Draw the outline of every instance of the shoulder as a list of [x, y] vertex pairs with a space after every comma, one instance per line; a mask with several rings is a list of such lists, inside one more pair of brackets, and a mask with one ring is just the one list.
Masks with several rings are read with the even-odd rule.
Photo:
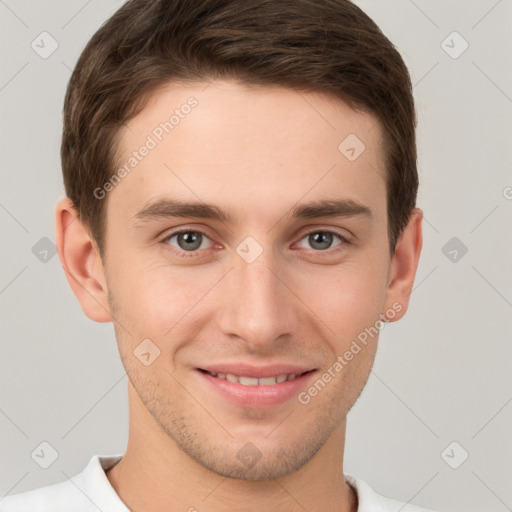
[[354, 489], [358, 497], [358, 507], [357, 512], [434, 512], [433, 510], [423, 508], [410, 504], [388, 498], [379, 494], [372, 489], [368, 483], [360, 479], [350, 475], [345, 475], [346, 480]]
[[110, 510], [121, 511], [129, 510], [124, 507], [111, 487], [105, 474], [105, 469], [115, 464], [121, 457], [117, 455], [113, 456], [101, 456], [95, 455], [90, 460], [85, 469], [77, 475], [62, 482], [48, 486], [38, 488], [17, 494], [6, 496], [0, 500], [0, 512], [97, 512], [106, 503], [117, 505]]
[[69, 480], [60, 483], [35, 489], [21, 493], [5, 497], [0, 500], [0, 512], [21, 512], [29, 510], [33, 512], [58, 512], [66, 510], [75, 512], [88, 510], [85, 506], [84, 500], [85, 496], [75, 484]]

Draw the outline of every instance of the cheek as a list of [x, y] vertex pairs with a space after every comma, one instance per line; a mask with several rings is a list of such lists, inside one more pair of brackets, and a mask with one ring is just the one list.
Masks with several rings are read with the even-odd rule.
[[208, 293], [215, 285], [221, 274], [206, 267], [171, 267], [168, 263], [159, 261], [149, 265], [134, 265], [130, 267], [122, 262], [117, 266], [113, 278], [113, 293], [119, 313], [135, 333], [149, 337], [161, 338], [170, 332], [174, 327], [182, 329], [185, 324], [182, 320], [186, 319], [188, 323], [201, 308], [201, 302], [207, 303]]
[[301, 291], [297, 294], [318, 318], [322, 320], [331, 330], [332, 335], [343, 344], [355, 337], [367, 327], [374, 325], [379, 316], [385, 300], [385, 274], [382, 269], [376, 266], [347, 265], [336, 269], [312, 273], [302, 276], [299, 287]]

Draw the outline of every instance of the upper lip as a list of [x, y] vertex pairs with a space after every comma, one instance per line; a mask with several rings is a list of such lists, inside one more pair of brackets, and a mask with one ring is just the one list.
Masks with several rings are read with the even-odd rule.
[[269, 377], [287, 374], [300, 374], [309, 371], [314, 370], [314, 368], [301, 365], [289, 364], [275, 364], [263, 366], [256, 366], [240, 363], [219, 363], [198, 367], [198, 368], [209, 372], [230, 374], [238, 376], [257, 377]]

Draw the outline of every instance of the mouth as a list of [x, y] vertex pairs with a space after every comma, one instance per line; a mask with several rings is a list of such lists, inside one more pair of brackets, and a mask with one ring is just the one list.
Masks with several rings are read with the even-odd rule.
[[269, 386], [279, 384], [296, 379], [314, 371], [315, 369], [297, 373], [294, 372], [290, 373], [283, 373], [278, 375], [263, 377], [256, 377], [241, 375], [237, 375], [230, 373], [217, 372], [199, 368], [197, 369], [201, 372], [206, 373], [213, 377], [225, 380], [232, 383], [238, 383], [247, 386]]
[[230, 405], [240, 408], [253, 408], [262, 409], [297, 400], [299, 393], [308, 387], [318, 371], [316, 368], [312, 369], [293, 365], [274, 365], [258, 368], [245, 365], [218, 365], [207, 368], [196, 368], [196, 373], [200, 378], [201, 384], [207, 393], [212, 393], [211, 398], [214, 402], [220, 399], [223, 402], [227, 401]]

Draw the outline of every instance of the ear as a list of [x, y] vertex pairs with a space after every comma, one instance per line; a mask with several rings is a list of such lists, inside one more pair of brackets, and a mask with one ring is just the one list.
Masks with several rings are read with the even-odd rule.
[[112, 321], [108, 299], [108, 293], [102, 261], [95, 242], [79, 218], [78, 214], [69, 198], [64, 198], [56, 204], [55, 215], [57, 251], [67, 279], [85, 314], [91, 319], [98, 322], [105, 322]]
[[416, 207], [412, 212], [407, 225], [403, 230], [397, 242], [394, 253], [391, 260], [388, 276], [388, 286], [386, 294], [385, 307], [385, 311], [389, 312], [393, 311], [393, 315], [382, 312], [387, 322], [391, 322], [402, 318], [407, 310], [422, 247], [423, 240], [422, 233], [422, 227], [423, 211]]

